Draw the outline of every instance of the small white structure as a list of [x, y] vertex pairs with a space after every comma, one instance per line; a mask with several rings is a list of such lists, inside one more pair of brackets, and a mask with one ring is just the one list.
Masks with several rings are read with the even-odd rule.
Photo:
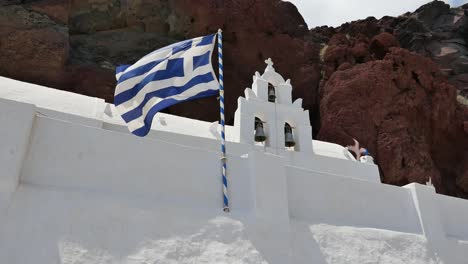
[[[263, 146], [256, 146], [256, 150], [281, 156], [287, 157], [291, 165], [328, 173], [375, 182], [381, 182], [377, 166], [373, 164], [373, 160], [370, 156], [361, 162], [374, 166], [366, 167], [353, 163], [356, 159], [343, 147], [335, 144], [318, 141], [312, 141], [312, 128], [310, 124], [309, 111], [302, 108], [302, 99], [298, 99], [292, 102], [292, 86], [290, 80], [286, 80], [273, 68], [273, 62], [270, 58], [264, 62], [268, 65], [263, 74], [256, 72], [253, 78], [252, 88], [245, 88], [245, 97], [238, 97], [238, 108], [235, 113], [233, 137], [233, 141], [254, 147], [255, 118], [262, 120], [266, 139]], [[285, 125], [291, 126], [295, 146], [290, 149], [285, 146]], [[275, 96], [274, 101], [270, 101], [269, 94], [272, 90]], [[347, 168], [342, 171], [338, 168]]]
[[[226, 126], [229, 187], [231, 214], [222, 212], [222, 188], [220, 170], [220, 146], [217, 124], [164, 114], [157, 114], [150, 134], [144, 139], [131, 135], [113, 106], [99, 99], [20, 82], [0, 77], [0, 263], [16, 264], [139, 263], [264, 263], [272, 264], [425, 263], [465, 264], [468, 257], [468, 201], [436, 194], [433, 188], [415, 184], [399, 187], [381, 184], [377, 166], [371, 162], [359, 163], [344, 147], [331, 143], [312, 140], [308, 114], [301, 106], [301, 100], [291, 103], [291, 84], [275, 71], [269, 59], [265, 73], [255, 73], [252, 89], [246, 89], [246, 98], [240, 98], [234, 126]], [[261, 146], [254, 143], [254, 128], [255, 116], [264, 121], [266, 140]], [[285, 122], [291, 126], [296, 145], [289, 149], [285, 148]], [[276, 97], [273, 103], [269, 101], [268, 89], [274, 89]]]
[[[296, 144], [294, 150], [298, 152], [312, 154], [312, 129], [309, 118], [309, 113], [302, 108], [302, 99], [297, 99], [293, 104], [292, 99], [292, 88], [289, 78], [286, 82], [283, 77], [274, 70], [272, 60], [268, 58], [265, 72], [261, 76], [257, 71], [253, 77], [253, 81], [252, 88], [246, 88], [245, 93], [245, 98], [240, 97], [238, 100], [238, 108], [235, 114], [235, 121], [234, 128], [237, 136], [236, 141], [247, 144], [254, 144], [254, 139], [253, 135], [254, 127], [254, 119], [258, 118], [265, 123], [265, 131], [267, 138], [265, 145], [268, 152], [279, 154], [285, 152], [285, 125], [288, 124], [293, 128], [293, 133]], [[274, 102], [269, 102], [268, 97], [269, 88], [273, 90], [276, 97]]]
[[360, 161], [361, 163], [370, 164], [375, 164], [374, 161], [373, 157], [368, 155], [365, 155], [360, 157]]

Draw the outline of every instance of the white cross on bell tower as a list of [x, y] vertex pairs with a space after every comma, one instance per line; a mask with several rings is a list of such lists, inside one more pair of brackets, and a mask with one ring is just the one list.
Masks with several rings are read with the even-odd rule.
[[274, 64], [272, 60], [270, 59], [272, 58], [267, 58], [269, 59], [265, 60], [265, 62], [267, 65], [267, 66], [266, 70], [270, 70], [272, 69], [274, 70], [273, 66]]
[[[278, 154], [284, 151], [292, 151], [308, 153], [312, 153], [312, 128], [310, 124], [309, 111], [302, 108], [302, 99], [297, 99], [293, 104], [292, 99], [292, 87], [289, 79], [285, 81], [283, 77], [274, 70], [272, 58], [268, 58], [265, 62], [267, 66], [263, 74], [256, 72], [253, 78], [252, 88], [245, 88], [245, 97], [238, 97], [238, 108], [235, 113], [235, 117], [234, 128], [238, 137], [235, 141], [246, 144], [255, 145], [255, 130], [259, 125], [258, 121], [261, 121], [262, 131], [265, 137], [258, 137], [262, 142], [266, 151]], [[289, 143], [286, 143], [293, 138], [294, 144]]]

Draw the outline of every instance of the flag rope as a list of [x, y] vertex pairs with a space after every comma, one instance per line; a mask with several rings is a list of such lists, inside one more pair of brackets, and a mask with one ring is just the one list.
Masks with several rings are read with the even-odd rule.
[[222, 171], [223, 193], [223, 212], [230, 212], [229, 204], [228, 191], [228, 185], [226, 172], [227, 168], [226, 148], [225, 143], [225, 127], [224, 104], [224, 94], [223, 71], [223, 67], [222, 44], [222, 31], [220, 28], [218, 31], [218, 51], [219, 73], [219, 85], [220, 83], [219, 89], [220, 113], [221, 135], [221, 155]]

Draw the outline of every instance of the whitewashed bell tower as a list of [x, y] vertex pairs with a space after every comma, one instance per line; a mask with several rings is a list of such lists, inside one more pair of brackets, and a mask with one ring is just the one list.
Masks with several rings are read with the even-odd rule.
[[[283, 77], [275, 71], [272, 60], [270, 58], [264, 62], [268, 65], [263, 74], [256, 72], [253, 78], [252, 88], [245, 88], [245, 97], [239, 97], [238, 102], [238, 108], [235, 113], [234, 129], [238, 137], [236, 141], [241, 143], [254, 145], [255, 123], [256, 118], [261, 119], [266, 138], [263, 143], [267, 152], [279, 154], [285, 151], [292, 151], [306, 153], [312, 153], [312, 128], [310, 124], [309, 111], [302, 108], [302, 99], [297, 99], [293, 104], [292, 99], [292, 88], [289, 78], [286, 82]], [[292, 133], [295, 143], [294, 147], [286, 148], [285, 143], [285, 126], [292, 126]], [[271, 93], [275, 93], [272, 101]]]

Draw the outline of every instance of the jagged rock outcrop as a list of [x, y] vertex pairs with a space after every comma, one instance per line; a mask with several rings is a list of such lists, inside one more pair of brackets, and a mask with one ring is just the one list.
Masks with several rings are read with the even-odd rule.
[[420, 8], [413, 14], [409, 15], [406, 19], [399, 23], [395, 29], [395, 33], [404, 47], [430, 57], [441, 66], [442, 71], [446, 73], [452, 82], [458, 87], [460, 92], [463, 96], [468, 97], [468, 84], [467, 80], [468, 68], [468, 51], [467, 47], [468, 35], [468, 5], [455, 9], [450, 9], [450, 6], [440, 1], [434, 1]]
[[419, 8], [413, 13], [407, 13], [399, 17], [385, 17], [380, 20], [370, 17], [363, 20], [347, 23], [337, 28], [323, 27], [311, 30], [311, 34], [328, 42], [335, 34], [343, 34], [352, 37], [363, 35], [370, 39], [383, 32], [387, 32], [393, 34], [398, 40], [402, 47], [415, 52], [432, 59], [438, 64], [442, 71], [449, 79], [452, 84], [456, 86], [460, 95], [468, 99], [468, 3], [458, 8], [450, 8], [450, 6], [442, 1], [433, 1]]
[[[460, 110], [456, 103], [456, 89], [448, 83], [436, 64], [429, 59], [400, 48], [391, 48], [383, 60], [376, 60], [335, 71], [323, 87], [320, 108], [322, 125], [318, 137], [324, 140], [336, 142], [343, 145], [349, 144], [354, 137], [368, 147], [370, 151], [379, 162], [384, 182], [399, 185], [403, 185], [412, 182], [426, 183], [431, 178], [439, 192], [463, 196], [466, 191], [465, 175], [466, 163], [453, 161], [463, 161], [468, 143], [463, 127]], [[455, 143], [452, 139], [459, 139]]]
[[[201, 0], [138, 0], [132, 1], [102, 0], [0, 0], [0, 75], [97, 97], [112, 101], [115, 85], [114, 70], [117, 65], [131, 63], [153, 50], [183, 39], [213, 33], [219, 28], [224, 29], [226, 104], [226, 118], [228, 123], [232, 123], [237, 98], [250, 83], [253, 72], [264, 67], [264, 58], [273, 57], [276, 70], [292, 80], [294, 97], [304, 98], [304, 107], [310, 110], [315, 135], [322, 139], [348, 145], [352, 137], [357, 138], [375, 154], [385, 182], [400, 185], [412, 181], [425, 182], [431, 175], [440, 192], [463, 197], [468, 195], [468, 156], [464, 150], [468, 133], [468, 110], [456, 102], [454, 85], [458, 90], [460, 102], [467, 102], [468, 70], [467, 65], [468, 5], [451, 9], [442, 1], [434, 1], [400, 17], [369, 18], [345, 24], [338, 28], [320, 27], [309, 31], [304, 21], [292, 3], [275, 0], [241, 0], [237, 1]], [[218, 120], [217, 101], [215, 97], [186, 103], [172, 107], [168, 111], [174, 114], [210, 121]], [[409, 53], [405, 48], [433, 60], [436, 64], [420, 56]]]
[[337, 33], [333, 35], [326, 46], [322, 50], [323, 55], [322, 57], [323, 81], [327, 81], [336, 70], [343, 70], [351, 67], [354, 65], [364, 63], [376, 59], [382, 59], [392, 47], [399, 47], [399, 43], [394, 36], [385, 32], [374, 37], [370, 40], [366, 35], [359, 34], [355, 37], [351, 37], [342, 33]]
[[[456, 98], [463, 100], [465, 85], [458, 81], [468, 72], [456, 67], [465, 59], [466, 44], [459, 39], [466, 37], [464, 29], [467, 25], [466, 17], [463, 13], [468, 5], [453, 9], [441, 1], [434, 1], [420, 8], [414, 13], [409, 13], [397, 18], [385, 17], [380, 20], [372, 18], [345, 24], [338, 28], [321, 27], [310, 31], [310, 35], [327, 43], [322, 51], [323, 65], [323, 79], [320, 86], [320, 132], [317, 138], [346, 145], [352, 143], [352, 137], [357, 138], [370, 148], [380, 165], [383, 182], [400, 185], [410, 182], [426, 183], [430, 177], [436, 185], [438, 192], [467, 198], [468, 181], [466, 172], [468, 168], [468, 155], [466, 150], [468, 135], [467, 131], [468, 111]], [[435, 62], [398, 48], [400, 46], [430, 58]], [[454, 46], [452, 39], [459, 44]]]

